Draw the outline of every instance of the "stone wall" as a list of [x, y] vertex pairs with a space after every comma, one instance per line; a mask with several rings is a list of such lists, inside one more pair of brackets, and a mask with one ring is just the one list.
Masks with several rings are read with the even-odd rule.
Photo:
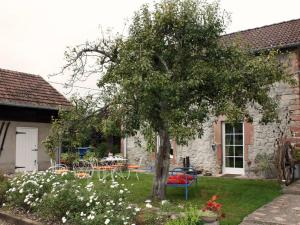
[[[183, 157], [189, 156], [191, 165], [197, 169], [210, 172], [215, 175], [216, 174], [221, 173], [222, 163], [221, 123], [216, 124], [212, 121], [206, 123], [204, 129], [205, 131], [201, 139], [190, 140], [187, 146], [176, 146], [174, 154], [174, 158], [171, 162], [171, 167], [182, 166]], [[272, 123], [265, 125], [260, 124], [259, 121], [261, 117], [257, 110], [252, 109], [251, 113], [253, 115], [253, 123], [245, 127], [245, 150], [244, 164], [245, 170], [245, 174], [252, 177], [255, 176], [253, 169], [255, 166], [255, 159], [258, 153], [266, 152], [267, 153], [273, 153], [275, 148], [274, 145], [275, 141], [278, 136], [278, 124]], [[280, 100], [279, 109], [279, 118], [285, 118], [286, 112], [290, 112], [291, 124], [291, 130], [294, 131], [294, 137], [290, 137], [293, 143], [300, 145], [300, 111], [299, 88], [299, 84], [295, 87], [291, 87], [287, 84], [279, 83], [274, 88], [271, 93], [271, 96]], [[136, 146], [134, 139], [136, 138], [132, 137], [127, 139], [127, 155], [130, 162], [137, 162], [139, 158], [144, 157], [144, 165], [150, 167], [154, 165], [155, 151], [151, 153], [146, 151], [144, 140], [141, 146]], [[290, 73], [294, 73], [298, 84], [298, 72], [300, 68], [300, 50], [294, 51], [281, 55], [280, 61], [287, 63]], [[214, 151], [211, 145], [216, 144], [216, 148]]]
[[[145, 141], [142, 136], [142, 135], [139, 134], [135, 137], [130, 137], [123, 140], [121, 141], [123, 142], [122, 147], [124, 147], [124, 142], [126, 142], [125, 147], [126, 145], [126, 156], [128, 159], [128, 163], [137, 165], [141, 163], [142, 167], [153, 170], [152, 169], [154, 168], [155, 150], [151, 151], [153, 152], [147, 151], [146, 141], [145, 143]], [[121, 152], [123, 152], [124, 154], [124, 152], [123, 148]]]

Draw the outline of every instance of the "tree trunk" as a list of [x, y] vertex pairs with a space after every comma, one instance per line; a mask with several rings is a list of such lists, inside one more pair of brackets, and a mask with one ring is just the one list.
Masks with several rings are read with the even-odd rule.
[[153, 184], [152, 194], [154, 199], [162, 200], [165, 199], [166, 189], [166, 184], [168, 176], [169, 169], [170, 163], [170, 147], [171, 149], [170, 139], [167, 130], [161, 130], [159, 133], [160, 140], [160, 144], [159, 149], [156, 156], [155, 167], [155, 174]]

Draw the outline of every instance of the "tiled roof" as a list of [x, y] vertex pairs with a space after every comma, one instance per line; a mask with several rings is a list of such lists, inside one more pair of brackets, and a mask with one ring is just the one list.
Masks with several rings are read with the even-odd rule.
[[260, 50], [277, 48], [281, 49], [293, 47], [300, 46], [300, 19], [292, 20], [265, 26], [233, 33], [222, 36], [222, 41], [226, 44], [230, 44], [236, 42], [244, 47], [248, 47], [253, 50]]
[[70, 102], [47, 82], [40, 76], [25, 73], [2, 69], [0, 69], [0, 104], [4, 104], [22, 106], [43, 108], [56, 109], [62, 106], [70, 106]]

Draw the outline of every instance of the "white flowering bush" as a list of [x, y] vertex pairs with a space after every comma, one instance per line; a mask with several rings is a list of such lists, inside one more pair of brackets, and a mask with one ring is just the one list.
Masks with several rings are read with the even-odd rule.
[[82, 225], [110, 224], [117, 225], [132, 225], [136, 216], [140, 209], [130, 204], [126, 201], [129, 191], [124, 184], [120, 184], [116, 182], [97, 184], [97, 186], [91, 181], [84, 179], [76, 179], [72, 173], [70, 172], [62, 176], [54, 174], [51, 172], [39, 172], [35, 173], [30, 173], [18, 176], [11, 180], [9, 189], [7, 192], [7, 200], [6, 205], [19, 208], [36, 213], [43, 219], [53, 221], [60, 221], [60, 223]]
[[16, 207], [20, 207], [27, 210], [32, 211], [30, 210], [35, 210], [36, 207], [42, 203], [44, 195], [50, 192], [53, 184], [58, 182], [62, 180], [68, 180], [73, 179], [73, 175], [69, 174], [62, 177], [56, 175], [51, 172], [35, 172], [31, 173], [27, 173], [14, 177], [9, 183], [10, 187], [6, 193], [7, 203], [8, 205]]

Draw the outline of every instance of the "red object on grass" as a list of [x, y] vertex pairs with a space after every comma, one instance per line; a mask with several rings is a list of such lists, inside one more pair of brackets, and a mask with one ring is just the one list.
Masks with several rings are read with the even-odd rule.
[[182, 174], [179, 174], [175, 175], [169, 176], [167, 184], [185, 184], [190, 183], [188, 182], [194, 179], [194, 177], [193, 176], [189, 175]]

